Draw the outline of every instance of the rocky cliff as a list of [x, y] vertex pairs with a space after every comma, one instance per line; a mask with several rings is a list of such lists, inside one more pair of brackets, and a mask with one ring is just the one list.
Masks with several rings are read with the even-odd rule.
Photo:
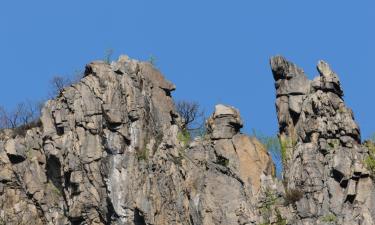
[[373, 179], [364, 162], [370, 151], [361, 144], [359, 129], [354, 121], [351, 110], [346, 107], [342, 98], [343, 93], [337, 76], [325, 62], [319, 62], [318, 69], [320, 76], [312, 81], [308, 80], [301, 69], [281, 57], [272, 58], [271, 65], [276, 84], [276, 102], [280, 131], [279, 135], [283, 157], [284, 173], [282, 182], [275, 177], [275, 167], [267, 150], [256, 138], [240, 133], [243, 124], [238, 110], [230, 106], [218, 105], [206, 123], [207, 133], [191, 141], [183, 128], [185, 121], [177, 114], [171, 95], [175, 86], [164, 78], [151, 64], [121, 56], [118, 61], [109, 64], [99, 61], [88, 64], [81, 81], [63, 90], [57, 98], [46, 103], [41, 116], [42, 126], [29, 129], [25, 135], [18, 135], [14, 130], [2, 130], [0, 136], [0, 224], [90, 224], [161, 225], [169, 224], [184, 225], [200, 225], [223, 224], [227, 225], [274, 224], [375, 224]]
[[302, 194], [300, 199], [294, 203], [293, 212], [296, 224], [324, 224], [328, 222], [339, 224], [375, 224], [375, 202], [374, 183], [370, 173], [366, 168], [365, 161], [369, 151], [366, 147], [361, 145], [360, 133], [359, 128], [354, 120], [352, 111], [344, 105], [343, 93], [338, 76], [332, 70], [328, 64], [323, 61], [319, 61], [317, 67], [319, 74], [313, 81], [309, 81], [301, 68], [279, 56], [271, 59], [271, 66], [275, 81], [276, 93], [276, 102], [279, 125], [280, 140], [284, 156], [284, 184], [286, 191], [293, 190]]

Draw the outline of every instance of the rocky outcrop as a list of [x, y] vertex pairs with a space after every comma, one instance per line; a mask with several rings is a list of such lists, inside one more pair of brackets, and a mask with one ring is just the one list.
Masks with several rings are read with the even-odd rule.
[[150, 63], [140, 62], [121, 55], [119, 60], [110, 64], [99, 61], [88, 64], [82, 81], [64, 89], [56, 99], [48, 101], [43, 108], [40, 125], [21, 133], [10, 129], [0, 131], [0, 224], [25, 224], [76, 225], [80, 224], [115, 225], [210, 225], [214, 224], [237, 225], [274, 224], [278, 225], [293, 224], [309, 225], [322, 224], [375, 224], [373, 175], [366, 164], [370, 150], [361, 144], [359, 129], [354, 120], [352, 111], [344, 105], [343, 92], [338, 77], [325, 62], [320, 61], [317, 68], [320, 75], [310, 82], [302, 70], [279, 55], [271, 59], [271, 67], [275, 79], [277, 112], [279, 123], [279, 135], [284, 168], [282, 181], [275, 178], [275, 167], [267, 150], [258, 139], [240, 133], [243, 124], [239, 111], [233, 107], [219, 104], [206, 122], [206, 134], [190, 140], [182, 120], [176, 111], [171, 95], [176, 87], [164, 78]]
[[48, 101], [43, 109], [41, 120], [43, 126], [28, 130], [24, 137], [15, 135], [11, 130], [3, 131], [0, 143], [0, 221], [6, 224], [127, 224], [136, 225], [151, 224], [155, 225], [176, 224], [250, 224], [257, 220], [255, 207], [256, 197], [261, 191], [262, 180], [271, 179], [275, 174], [273, 162], [263, 145], [255, 139], [240, 133], [242, 122], [238, 110], [228, 106], [218, 105], [207, 123], [207, 134], [191, 142], [187, 139], [182, 122], [175, 110], [171, 95], [176, 86], [166, 80], [151, 64], [137, 61], [122, 55], [118, 61], [110, 64], [99, 61], [88, 64], [82, 81], [64, 89], [56, 99]]
[[302, 69], [279, 55], [271, 59], [272, 71], [275, 79], [277, 112], [279, 123], [279, 133], [283, 155], [283, 163], [285, 168], [283, 174], [286, 192], [301, 195], [294, 201], [289, 220], [291, 224], [351, 224], [375, 224], [374, 204], [375, 200], [373, 181], [363, 159], [368, 155], [368, 149], [361, 145], [359, 129], [353, 118], [353, 112], [345, 106], [343, 99], [343, 92], [338, 77], [332, 70], [328, 64], [319, 60], [317, 68], [319, 76], [312, 80], [308, 80]]

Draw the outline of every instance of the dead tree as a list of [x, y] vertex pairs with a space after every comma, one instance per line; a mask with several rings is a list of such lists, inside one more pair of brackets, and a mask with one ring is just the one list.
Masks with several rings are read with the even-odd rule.
[[40, 116], [39, 103], [34, 103], [30, 101], [26, 101], [18, 104], [16, 106], [12, 111], [8, 111], [3, 107], [0, 106], [0, 128], [4, 129], [5, 128], [9, 128], [13, 129], [22, 126], [26, 126], [36, 121], [39, 117]]
[[203, 110], [201, 110], [199, 103], [193, 101], [189, 101], [181, 100], [183, 101], [178, 101], [176, 104], [176, 109], [179, 114], [183, 119], [184, 121], [184, 125], [183, 129], [190, 130], [201, 129], [204, 122], [204, 114]]

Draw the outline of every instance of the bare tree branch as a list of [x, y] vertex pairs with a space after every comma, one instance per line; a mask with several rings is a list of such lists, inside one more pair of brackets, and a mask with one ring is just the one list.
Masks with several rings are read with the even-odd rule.
[[40, 115], [39, 104], [31, 102], [32, 101], [26, 101], [18, 104], [16, 106], [13, 110], [9, 112], [5, 108], [0, 106], [0, 129], [8, 128], [12, 128], [13, 129], [22, 126], [26, 126], [31, 123], [37, 120], [37, 119]]
[[49, 94], [51, 99], [59, 95], [60, 93], [64, 88], [69, 86], [79, 81], [83, 76], [83, 72], [79, 70], [76, 70], [73, 75], [69, 76], [63, 76], [57, 75], [53, 77], [52, 78], [50, 81], [50, 87], [51, 89]]
[[70, 79], [69, 78], [57, 75], [50, 80], [51, 90], [50, 97], [55, 97], [60, 94], [60, 93], [64, 88], [68, 86], [72, 83]]
[[176, 108], [181, 117], [184, 119], [185, 129], [190, 130], [199, 129], [203, 126], [200, 125], [205, 122], [203, 121], [204, 113], [200, 108], [200, 107], [199, 103], [191, 101], [186, 101], [182, 100], [184, 101], [178, 101], [176, 104]]
[[5, 111], [4, 107], [0, 106], [0, 129], [8, 128], [10, 126], [9, 121], [8, 114], [6, 110]]

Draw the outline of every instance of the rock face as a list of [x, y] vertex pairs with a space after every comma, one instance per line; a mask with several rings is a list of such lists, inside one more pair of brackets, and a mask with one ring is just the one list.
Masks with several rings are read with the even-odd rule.
[[333, 72], [328, 64], [322, 61], [318, 62], [317, 69], [320, 75], [310, 82], [302, 70], [279, 55], [271, 59], [271, 66], [275, 81], [276, 93], [276, 101], [279, 124], [279, 132], [285, 168], [283, 173], [286, 192], [300, 194], [293, 204], [292, 216], [288, 220], [293, 224], [327, 224], [327, 222], [334, 224], [375, 224], [375, 205], [374, 184], [369, 172], [364, 164], [364, 160], [369, 150], [361, 145], [359, 128], [354, 121], [352, 111], [346, 107], [342, 98], [343, 92], [337, 75]]
[[262, 180], [271, 180], [275, 172], [273, 162], [263, 145], [255, 139], [239, 133], [242, 123], [238, 110], [228, 106], [218, 105], [207, 123], [208, 134], [191, 142], [186, 139], [181, 120], [175, 109], [171, 96], [175, 86], [166, 80], [151, 64], [137, 61], [122, 55], [118, 61], [108, 64], [99, 61], [88, 64], [84, 76], [80, 82], [64, 89], [56, 99], [48, 101], [44, 106], [41, 119], [43, 126], [28, 130], [25, 136], [17, 136], [10, 130], [2, 131], [0, 138], [0, 224], [125, 224], [129, 225], [202, 224], [250, 224], [257, 220], [255, 207], [256, 197], [261, 191]]
[[319, 76], [312, 81], [308, 80], [302, 69], [279, 56], [272, 58], [271, 65], [276, 84], [276, 101], [284, 168], [282, 181], [275, 178], [275, 168], [267, 149], [255, 138], [240, 133], [243, 123], [238, 110], [230, 106], [218, 105], [206, 123], [207, 134], [189, 141], [182, 118], [176, 112], [171, 93], [176, 87], [164, 78], [151, 64], [130, 59], [126, 56], [121, 56], [118, 61], [109, 64], [99, 61], [88, 64], [82, 81], [64, 89], [56, 99], [48, 101], [43, 108], [41, 119], [42, 126], [29, 129], [23, 137], [13, 130], [1, 130], [0, 135], [0, 224], [22, 224], [77, 225], [82, 224], [113, 225], [212, 225], [299, 224], [303, 225], [324, 224], [375, 224], [375, 196], [372, 175], [366, 168], [365, 162], [370, 150], [361, 145], [359, 128], [354, 121], [352, 111], [345, 106], [342, 98], [343, 94], [338, 77], [324, 61], [318, 63]]

